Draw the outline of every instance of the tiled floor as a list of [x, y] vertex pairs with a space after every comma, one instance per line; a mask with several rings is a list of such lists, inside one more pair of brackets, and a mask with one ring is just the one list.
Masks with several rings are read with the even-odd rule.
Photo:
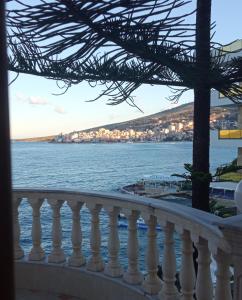
[[65, 295], [61, 295], [45, 293], [31, 290], [17, 290], [16, 295], [16, 300], [85, 300], [87, 299], [83, 299], [69, 296]]

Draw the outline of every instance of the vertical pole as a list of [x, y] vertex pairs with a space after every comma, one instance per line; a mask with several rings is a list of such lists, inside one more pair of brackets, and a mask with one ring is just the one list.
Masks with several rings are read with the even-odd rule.
[[[242, 129], [242, 105], [239, 105], [238, 108], [238, 127], [241, 131]], [[238, 166], [242, 166], [242, 147], [238, 147], [237, 165]]]
[[197, 0], [196, 25], [196, 68], [197, 72], [196, 77], [196, 86], [194, 89], [194, 128], [193, 151], [193, 165], [194, 175], [192, 181], [192, 207], [199, 209], [206, 211], [209, 211], [209, 186], [210, 182], [209, 173], [209, 158], [210, 128], [209, 124], [210, 112], [210, 84], [209, 80], [210, 70], [210, 35], [211, 13], [211, 0]]
[[2, 299], [14, 300], [14, 280], [13, 257], [13, 243], [12, 220], [11, 186], [11, 176], [10, 153], [10, 144], [9, 121], [8, 92], [7, 60], [6, 43], [5, 20], [5, 1], [0, 1], [0, 199], [1, 203], [0, 214], [0, 235], [2, 243], [0, 250], [0, 267], [1, 283], [0, 290]]

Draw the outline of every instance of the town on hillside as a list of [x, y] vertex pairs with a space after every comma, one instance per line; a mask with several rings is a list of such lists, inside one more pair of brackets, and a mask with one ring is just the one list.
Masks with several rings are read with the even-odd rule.
[[[116, 142], [150, 142], [173, 141], [192, 141], [193, 135], [193, 114], [192, 105], [190, 102], [189, 104], [181, 106], [181, 109], [178, 108], [163, 112], [153, 115], [126, 122], [108, 125], [101, 127], [94, 128], [81, 131], [76, 131], [66, 134], [60, 134], [53, 138], [52, 142], [61, 143], [97, 143], [101, 142], [105, 143]], [[237, 110], [232, 107], [217, 107], [212, 109], [210, 117], [210, 126], [211, 130], [220, 129], [234, 129], [238, 127], [237, 116]]]

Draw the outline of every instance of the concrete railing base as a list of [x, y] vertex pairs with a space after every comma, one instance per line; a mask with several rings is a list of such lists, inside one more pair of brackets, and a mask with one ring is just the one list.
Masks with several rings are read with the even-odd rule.
[[16, 286], [17, 290], [30, 290], [41, 293], [46, 293], [64, 295], [82, 300], [130, 300], [128, 299], [137, 300], [157, 299], [144, 293], [139, 286], [131, 286], [127, 284], [120, 278], [112, 278], [103, 274], [103, 273], [87, 271], [84, 267], [78, 268], [69, 267], [65, 264], [48, 264], [44, 261], [40, 262], [31, 262], [24, 260], [17, 261], [15, 265], [16, 275]]

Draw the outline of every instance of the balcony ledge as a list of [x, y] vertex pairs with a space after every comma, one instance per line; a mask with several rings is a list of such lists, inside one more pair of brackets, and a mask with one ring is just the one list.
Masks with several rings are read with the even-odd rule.
[[15, 266], [16, 274], [16, 278], [17, 300], [58, 300], [122, 300], [126, 299], [139, 300], [151, 300], [158, 299], [154, 296], [145, 294], [142, 290], [140, 286], [132, 286], [124, 282], [122, 278], [113, 278], [105, 275], [101, 272], [93, 272], [89, 271], [84, 267], [80, 267], [76, 268], [68, 266], [67, 263], [59, 264], [49, 263], [45, 260], [38, 262], [29, 262], [26, 257], [16, 262]]
[[[242, 290], [241, 282], [242, 272], [242, 232], [240, 226], [242, 215], [229, 218], [225, 220], [217, 216], [188, 207], [177, 204], [171, 204], [161, 200], [122, 194], [83, 191], [61, 190], [16, 189], [13, 193], [14, 239], [14, 251], [16, 262], [16, 286], [18, 293], [18, 300], [29, 300], [32, 293], [36, 297], [31, 300], [47, 299], [78, 300], [137, 300], [192, 299], [195, 292], [198, 299], [210, 300], [214, 299], [233, 300], [241, 300]], [[19, 219], [19, 207], [22, 201], [32, 208], [24, 212], [32, 212], [32, 226], [31, 231], [32, 247], [29, 253], [24, 256], [24, 250], [21, 245], [21, 223]], [[49, 204], [49, 208], [52, 213], [51, 251], [48, 256], [42, 245], [41, 208], [44, 202]], [[118, 215], [121, 211], [127, 217], [127, 249], [126, 258], [128, 262], [124, 272], [119, 259], [120, 245], [118, 225]], [[137, 232], [137, 221], [140, 215], [144, 218], [147, 228], [145, 243], [146, 260], [145, 265], [145, 275], [140, 271], [139, 242]], [[62, 246], [62, 216], [60, 212], [63, 204], [67, 204], [69, 211], [71, 230], [69, 236], [72, 253], [67, 255]], [[89, 241], [89, 250], [85, 259], [82, 249], [82, 234], [83, 230], [81, 224], [83, 205], [90, 216], [88, 223]], [[108, 219], [108, 230], [107, 257], [101, 257], [102, 234], [99, 215], [102, 208]], [[197, 277], [194, 272], [193, 249], [195, 244], [198, 253], [197, 266]], [[181, 289], [176, 286], [177, 265], [176, 258], [180, 255], [180, 265], [179, 274]], [[216, 278], [212, 278], [210, 267], [213, 258], [216, 263]], [[180, 254], [175, 253], [175, 231], [180, 244]], [[162, 265], [163, 282], [157, 277], [157, 266]], [[162, 243], [163, 247], [161, 264], [157, 250], [158, 243]], [[234, 280], [234, 294], [231, 290], [231, 268], [233, 268]], [[162, 236], [157, 237], [156, 230], [158, 224], [162, 229]]]

